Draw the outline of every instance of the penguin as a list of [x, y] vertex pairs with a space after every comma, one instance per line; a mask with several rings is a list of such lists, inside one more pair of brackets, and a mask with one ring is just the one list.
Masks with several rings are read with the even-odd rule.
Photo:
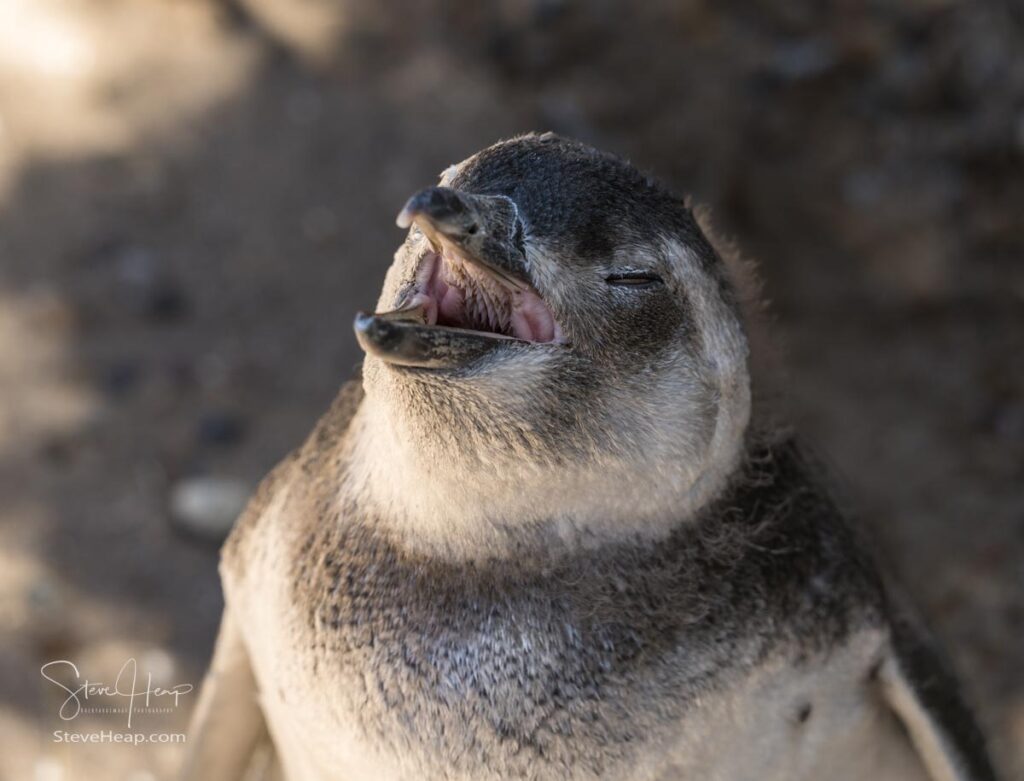
[[866, 536], [831, 498], [823, 471], [786, 428], [761, 411], [752, 391], [750, 341], [733, 257], [684, 201], [616, 156], [552, 134], [529, 134], [498, 143], [454, 166], [406, 203], [397, 222], [409, 231], [388, 272], [375, 310], [354, 319], [365, 361], [305, 442], [265, 478], [223, 547], [220, 567], [226, 604], [212, 662], [194, 714], [183, 778], [226, 781], [250, 774], [258, 746], [272, 746], [274, 772], [291, 781], [452, 779], [790, 781], [990, 781], [995, 778], [981, 735], [936, 646], [875, 565]]

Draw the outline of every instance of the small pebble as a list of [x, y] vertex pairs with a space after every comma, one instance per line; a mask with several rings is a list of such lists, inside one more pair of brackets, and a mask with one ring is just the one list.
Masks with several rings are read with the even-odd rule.
[[149, 293], [146, 305], [146, 314], [152, 321], [169, 322], [181, 320], [187, 312], [188, 302], [183, 290], [174, 283], [166, 280], [156, 285]]
[[123, 359], [115, 362], [106, 367], [103, 371], [100, 382], [102, 388], [107, 395], [119, 398], [127, 395], [137, 388], [142, 375], [141, 368], [138, 362], [131, 359]]
[[62, 764], [57, 760], [50, 757], [46, 757], [36, 760], [34, 767], [34, 781], [62, 781], [65, 776]]
[[182, 480], [173, 487], [170, 496], [170, 509], [175, 522], [185, 531], [207, 540], [221, 541], [229, 532], [235, 520], [245, 506], [250, 493], [250, 487], [241, 480], [222, 477], [195, 477]]
[[139, 661], [139, 669], [152, 676], [153, 685], [170, 687], [175, 674], [176, 666], [173, 656], [162, 648], [154, 648], [144, 652]]
[[838, 56], [833, 44], [829, 40], [812, 38], [792, 42], [778, 47], [768, 65], [774, 74], [787, 81], [800, 81], [819, 77], [835, 67], [838, 61]]
[[116, 262], [119, 277], [124, 284], [137, 288], [150, 288], [155, 284], [159, 271], [159, 264], [156, 254], [148, 248], [136, 246], [121, 247], [118, 242], [111, 240], [103, 244], [95, 250], [95, 254], [100, 257], [116, 252]]
[[200, 443], [204, 445], [227, 446], [238, 444], [243, 438], [245, 431], [244, 421], [238, 416], [228, 413], [209, 413], [202, 416], [199, 421], [197, 436]]

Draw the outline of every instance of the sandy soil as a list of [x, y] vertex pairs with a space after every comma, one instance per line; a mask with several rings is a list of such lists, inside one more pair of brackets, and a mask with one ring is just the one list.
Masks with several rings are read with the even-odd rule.
[[[359, 357], [349, 326], [355, 309], [371, 304], [399, 235], [392, 218], [406, 197], [448, 165], [498, 138], [529, 129], [555, 129], [622, 153], [713, 208], [717, 223], [761, 263], [776, 338], [785, 345], [786, 391], [796, 426], [845, 476], [844, 492], [869, 522], [951, 653], [1009, 778], [1024, 778], [1024, 184], [1024, 14], [998, 0], [840, 3], [826, 13], [815, 2], [655, 2], [643, 5], [551, 0], [443, 3], [165, 0], [9, 0], [0, 7], [0, 702], [0, 779], [166, 779], [181, 747], [55, 744], [61, 692], [38, 674], [45, 660], [72, 659], [93, 676], [108, 679], [132, 655], [162, 683], [199, 682], [220, 610], [215, 547], [183, 536], [170, 523], [167, 497], [180, 480], [202, 475], [254, 482], [306, 433]], [[181, 731], [192, 699], [149, 718], [155, 731]], [[95, 713], [75, 720], [76, 731], [116, 728], [124, 714]]]

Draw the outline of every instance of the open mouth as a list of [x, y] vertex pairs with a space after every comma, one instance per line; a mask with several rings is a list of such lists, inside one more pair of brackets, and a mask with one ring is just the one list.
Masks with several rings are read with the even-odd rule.
[[461, 367], [496, 349], [526, 349], [563, 342], [563, 333], [547, 304], [533, 286], [523, 242], [524, 227], [516, 204], [506, 196], [478, 195], [440, 186], [426, 188], [410, 198], [396, 220], [400, 228], [416, 227], [429, 242], [429, 250], [420, 256], [413, 285], [394, 311], [358, 315], [354, 326], [361, 346], [368, 353], [395, 365], [428, 368]]
[[561, 341], [562, 334], [549, 308], [540, 296], [526, 284], [507, 276], [501, 276], [478, 263], [467, 260], [451, 247], [444, 247], [441, 252], [429, 252], [421, 261], [416, 290], [401, 311], [429, 326], [439, 326], [536, 343], [547, 343]]
[[471, 258], [444, 240], [434, 242], [434, 247], [421, 258], [414, 285], [397, 309], [389, 312], [357, 315], [355, 326], [357, 337], [364, 350], [392, 364], [430, 368], [463, 366], [502, 344], [554, 344], [563, 342], [562, 331], [544, 299], [526, 282]]

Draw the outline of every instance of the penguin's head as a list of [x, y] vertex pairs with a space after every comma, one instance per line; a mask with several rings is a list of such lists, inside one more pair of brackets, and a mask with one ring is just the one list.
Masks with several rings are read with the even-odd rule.
[[572, 525], [601, 514], [606, 525], [628, 510], [635, 517], [684, 516], [716, 493], [737, 461], [748, 419], [750, 400], [746, 341], [724, 264], [686, 204], [618, 158], [552, 134], [528, 135], [494, 145], [445, 171], [439, 184], [412, 195], [397, 219], [409, 232], [390, 269], [375, 313], [356, 316], [356, 334], [367, 355], [363, 372], [367, 401], [400, 463], [417, 468], [436, 498], [434, 513], [495, 499], [492, 526], [519, 514], [539, 523], [554, 516]]

